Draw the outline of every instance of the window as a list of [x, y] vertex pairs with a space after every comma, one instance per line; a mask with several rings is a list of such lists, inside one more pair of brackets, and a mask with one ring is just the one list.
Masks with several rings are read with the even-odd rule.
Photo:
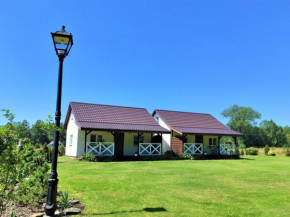
[[91, 135], [90, 138], [90, 142], [96, 142], [96, 135]]
[[159, 124], [159, 116], [156, 116], [156, 120]]
[[139, 137], [139, 143], [138, 141], [138, 136], [134, 136], [134, 145], [139, 145], [137, 144], [142, 143], [144, 142], [144, 137]]
[[102, 135], [98, 135], [98, 142], [103, 142], [104, 140], [103, 141], [103, 136]]
[[73, 135], [70, 135], [70, 144], [68, 145], [72, 146], [73, 140]]
[[217, 145], [217, 141], [216, 138], [209, 138], [209, 145], [212, 146], [216, 146]]
[[103, 135], [90, 135], [90, 142], [95, 142], [93, 143], [99, 142], [103, 142], [104, 140], [103, 139]]

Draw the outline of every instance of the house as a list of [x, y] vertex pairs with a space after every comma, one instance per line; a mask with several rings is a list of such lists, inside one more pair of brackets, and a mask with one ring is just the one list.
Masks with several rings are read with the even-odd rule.
[[[183, 112], [163, 110], [155, 109], [152, 115], [159, 124], [164, 128], [171, 131], [171, 134], [163, 134], [163, 150], [171, 150], [176, 153], [179, 154], [185, 153], [194, 155], [197, 154], [213, 155], [224, 154], [224, 155], [235, 154], [235, 148], [237, 144], [237, 136], [243, 136], [243, 134], [229, 129], [210, 114], [193, 113], [189, 112]], [[231, 136], [235, 140], [234, 144], [229, 144], [221, 143], [221, 138], [224, 136]]]
[[93, 154], [97, 156], [114, 156], [119, 157], [141, 155], [161, 155], [164, 151], [162, 145], [163, 143], [162, 138], [163, 134], [170, 134], [170, 130], [164, 128], [159, 125], [145, 108], [138, 108], [95, 104], [72, 102], [69, 105], [64, 125], [67, 132], [66, 151], [66, 156], [76, 157], [81, 156], [85, 153], [89, 154]]

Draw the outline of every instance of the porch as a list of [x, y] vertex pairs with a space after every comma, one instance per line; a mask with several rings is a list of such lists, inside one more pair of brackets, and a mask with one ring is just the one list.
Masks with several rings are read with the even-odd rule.
[[[115, 150], [117, 149], [115, 142], [87, 142], [86, 145], [86, 154], [92, 154], [96, 156], [116, 156]], [[157, 156], [162, 154], [162, 144], [160, 143], [139, 143], [139, 147], [138, 149], [139, 151], [139, 156], [153, 156]], [[136, 152], [134, 156], [138, 155]]]
[[202, 143], [184, 143], [183, 146], [183, 153], [193, 155], [215, 155], [219, 154], [224, 155], [232, 155], [236, 154], [236, 145], [234, 144], [221, 144], [218, 146], [212, 146], [208, 151], [204, 151], [204, 144]]
[[[220, 144], [218, 148], [217, 146], [212, 152], [208, 152], [204, 151], [204, 144], [202, 143], [184, 143], [183, 146], [183, 153], [193, 155], [217, 155], [218, 153], [216, 150], [220, 150], [219, 151], [219, 154], [224, 155], [232, 155], [236, 154], [236, 145], [234, 144]], [[87, 142], [86, 145], [86, 154], [93, 154], [96, 156], [116, 156], [115, 149], [116, 151], [116, 144], [113, 142]], [[139, 156], [160, 156], [162, 153], [162, 144], [160, 143], [139, 143], [139, 149], [138, 147], [139, 152]], [[137, 152], [134, 156], [138, 156]]]

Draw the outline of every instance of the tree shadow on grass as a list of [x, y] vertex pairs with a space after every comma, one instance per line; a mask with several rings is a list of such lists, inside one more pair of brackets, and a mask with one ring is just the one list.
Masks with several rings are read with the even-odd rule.
[[142, 212], [167, 212], [167, 210], [166, 209], [162, 207], [158, 207], [152, 208], [147, 207], [142, 210], [137, 210], [117, 211], [105, 213], [95, 213], [87, 214], [83, 214], [84, 216], [88, 215], [89, 216], [94, 215], [92, 216], [99, 215], [112, 215], [124, 213], [132, 213], [137, 212], [135, 213]]

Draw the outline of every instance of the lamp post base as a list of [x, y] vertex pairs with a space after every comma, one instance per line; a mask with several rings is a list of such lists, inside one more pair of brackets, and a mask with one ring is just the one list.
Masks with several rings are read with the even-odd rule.
[[47, 199], [45, 207], [45, 211], [46, 215], [44, 216], [48, 216], [50, 217], [55, 216], [54, 214], [57, 208], [56, 197], [57, 199], [57, 189], [58, 179], [56, 178], [55, 177], [57, 177], [57, 174], [51, 173], [52, 176], [56, 176], [54, 177], [50, 177], [48, 180], [48, 190]]

